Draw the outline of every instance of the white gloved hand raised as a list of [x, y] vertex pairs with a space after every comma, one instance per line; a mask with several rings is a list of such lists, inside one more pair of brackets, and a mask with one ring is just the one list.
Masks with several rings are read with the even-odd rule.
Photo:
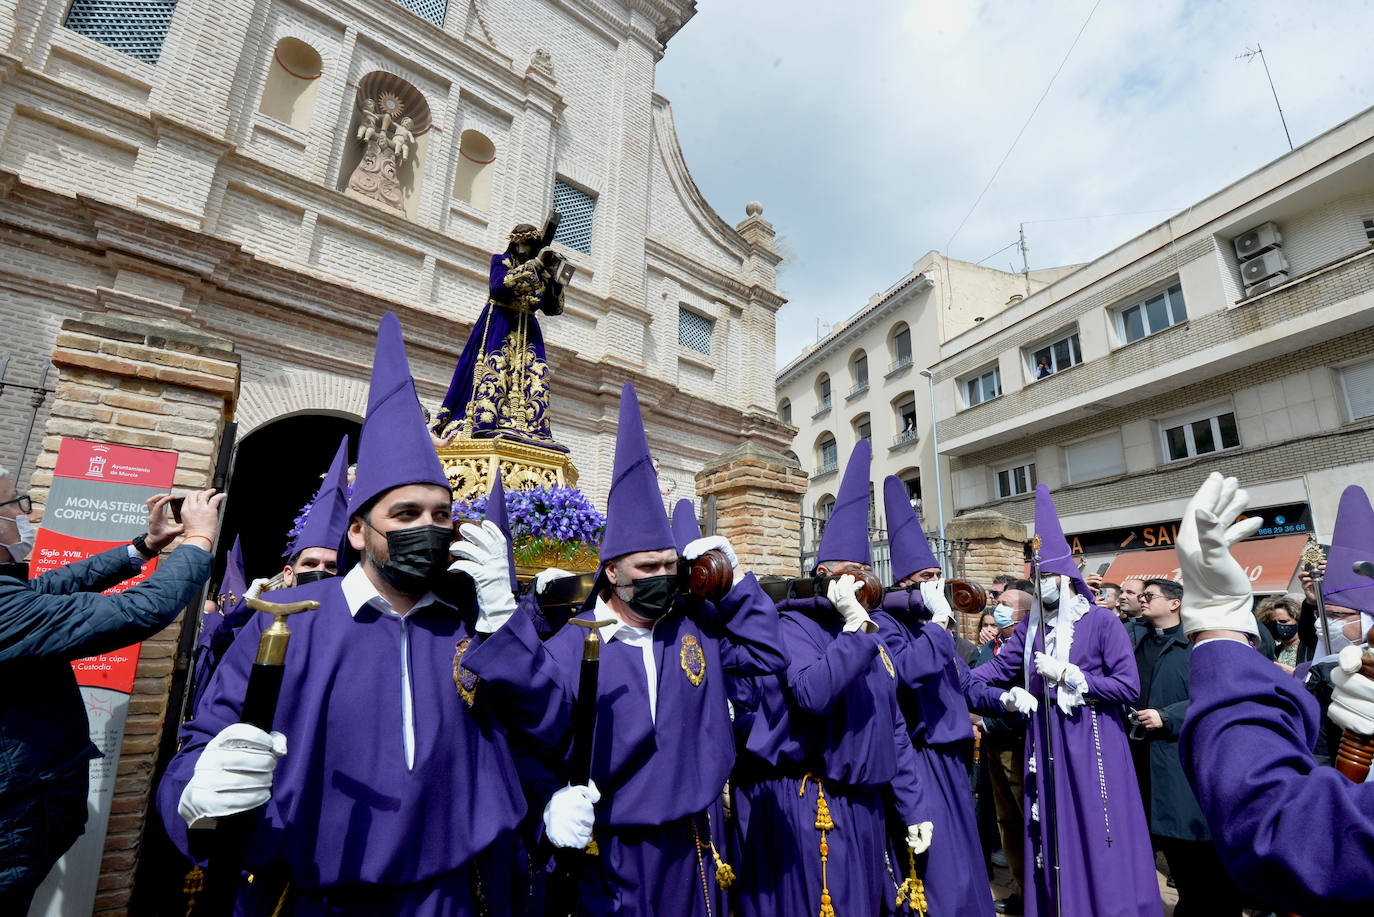
[[910, 849], [916, 854], [920, 854], [926, 851], [930, 846], [933, 832], [933, 822], [926, 821], [908, 826], [907, 843]]
[[258, 598], [262, 591], [271, 581], [269, 578], [255, 578], [244, 592], [243, 598]]
[[1038, 699], [1021, 687], [1013, 687], [1001, 695], [999, 699], [1004, 709], [1010, 712], [1014, 711], [1026, 716], [1033, 714], [1038, 710]]
[[713, 535], [692, 540], [685, 545], [681, 556], [688, 561], [692, 561], [711, 550], [719, 550], [726, 556], [734, 573], [733, 582], [737, 583], [744, 578], [744, 571], [739, 568], [738, 560], [732, 546], [726, 537], [719, 535]]
[[844, 617], [844, 632], [855, 632], [862, 630], [867, 633], [875, 633], [878, 628], [857, 598], [858, 580], [851, 575], [845, 574], [831, 580], [827, 590], [827, 598]]
[[506, 623], [516, 610], [516, 600], [510, 584], [511, 578], [506, 539], [499, 527], [492, 520], [485, 520], [479, 525], [467, 523], [460, 527], [461, 540], [453, 543], [449, 551], [458, 559], [449, 567], [450, 571], [460, 571], [470, 576], [475, 581], [479, 610], [476, 630], [484, 633], [493, 633]]
[[273, 773], [278, 759], [286, 754], [286, 737], [278, 732], [268, 733], [250, 724], [237, 723], [226, 727], [206, 745], [195, 765], [193, 774], [180, 797], [178, 811], [189, 827], [195, 827], [203, 821], [250, 810], [265, 804], [270, 799]]
[[944, 580], [943, 578], [932, 581], [924, 581], [919, 584], [920, 593], [926, 609], [931, 612], [933, 622], [941, 624], [953, 618], [953, 611], [944, 593]]
[[543, 818], [547, 834], [551, 842], [559, 847], [579, 849], [586, 847], [590, 841], [595, 820], [594, 805], [601, 797], [593, 781], [586, 785], [569, 785], [555, 792], [544, 809]]
[[1374, 735], [1374, 680], [1361, 673], [1361, 666], [1366, 650], [1363, 646], [1351, 645], [1342, 649], [1338, 657], [1338, 666], [1331, 672], [1332, 696], [1327, 715], [1335, 724], [1364, 736]]
[[549, 583], [557, 579], [569, 577], [577, 575], [556, 567], [552, 567], [544, 570], [537, 574], [534, 579], [534, 591], [536, 595], [542, 595]]
[[1248, 503], [1248, 493], [1239, 487], [1236, 478], [1224, 478], [1214, 471], [1206, 480], [1185, 508], [1175, 545], [1184, 592], [1181, 613], [1184, 635], [1206, 630], [1226, 630], [1242, 632], [1258, 639], [1257, 620], [1252, 613], [1251, 580], [1229, 551], [1231, 546], [1252, 534], [1263, 525], [1263, 518], [1257, 517], [1235, 522]]

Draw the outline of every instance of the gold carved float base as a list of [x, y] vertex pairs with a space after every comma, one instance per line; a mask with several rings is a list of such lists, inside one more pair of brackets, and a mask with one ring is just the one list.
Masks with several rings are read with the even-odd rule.
[[578, 474], [567, 453], [500, 438], [455, 439], [450, 445], [438, 450], [440, 461], [453, 491], [455, 500], [470, 500], [488, 493], [499, 466], [504, 486], [507, 490], [552, 486], [576, 487]]

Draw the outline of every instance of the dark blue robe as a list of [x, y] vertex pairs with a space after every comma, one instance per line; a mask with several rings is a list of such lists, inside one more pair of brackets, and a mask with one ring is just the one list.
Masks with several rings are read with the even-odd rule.
[[[261, 821], [251, 838], [245, 865], [260, 881], [241, 885], [238, 911], [243, 914], [270, 914], [283, 881], [289, 881], [295, 917], [405, 913], [422, 917], [459, 917], [473, 912], [478, 881], [490, 907], [502, 908], [520, 886], [519, 844], [514, 833], [526, 807], [504, 729], [520, 730], [525, 739], [551, 747], [567, 726], [568, 702], [527, 616], [518, 612], [494, 636], [474, 636], [471, 618], [443, 604], [428, 605], [401, 619], [366, 606], [352, 617], [342, 590], [343, 576], [272, 594], [277, 602], [318, 599], [320, 610], [294, 616], [274, 728], [287, 736], [288, 752], [276, 765], [270, 801], [258, 811]], [[182, 728], [181, 745], [158, 789], [157, 804], [171, 840], [187, 855], [200, 860], [205, 854], [176, 809], [205, 744], [226, 726], [238, 721], [248, 677], [267, 615], [255, 615], [244, 627], [214, 673], [196, 717]], [[405, 627], [414, 709], [414, 764], [407, 767], [403, 740], [401, 630]], [[463, 664], [482, 673], [470, 708], [455, 685], [455, 655], [470, 637]]]
[[[533, 272], [531, 261], [517, 267], [511, 254], [499, 253], [491, 256], [488, 300], [469, 335], [432, 428], [441, 436], [462, 425], [474, 394], [474, 380], [478, 404], [474, 414], [474, 437], [500, 436], [562, 451], [567, 449], [553, 441], [549, 423], [549, 395], [545, 347], [535, 310], [543, 308], [548, 313], [560, 312], [561, 289], [542, 283]], [[511, 386], [517, 386], [528, 414], [517, 416], [511, 414]], [[526, 361], [525, 371], [511, 374], [513, 360]]]
[[[598, 679], [598, 701], [591, 773], [602, 797], [595, 807], [599, 870], [583, 877], [581, 911], [586, 914], [715, 917], [724, 913], [725, 896], [716, 882], [716, 864], [709, 850], [699, 855], [696, 838], [709, 839], [723, 860], [726, 854], [721, 795], [735, 758], [727, 696], [729, 683], [737, 678], [782, 672], [786, 666], [774, 607], [751, 573], [729, 591], [709, 617], [721, 626], [699, 623], [679, 610], [658, 621], [652, 631], [657, 677], [656, 715], [650, 717], [647, 680], [641, 648], [614, 639], [602, 646]], [[565, 627], [546, 643], [557, 663], [564, 690], [576, 696], [585, 628]], [[577, 617], [595, 620], [594, 609]]]
[[1293, 911], [1308, 917], [1363, 914], [1374, 905], [1374, 784], [1355, 785], [1333, 768], [1318, 766], [1311, 751], [1320, 723], [1318, 705], [1302, 684], [1250, 647], [1226, 639], [1195, 646], [1190, 661], [1191, 702], [1181, 735], [1179, 753], [1220, 855], [1232, 879], [1280, 912]]
[[[735, 912], [743, 917], [819, 913], [824, 882], [838, 915], [876, 915], [891, 888], [884, 848], [886, 803], [893, 803], [904, 826], [930, 819], [919, 781], [908, 732], [897, 702], [895, 671], [878, 634], [842, 633], [842, 620], [829, 601], [806, 599], [781, 603], [783, 643], [791, 659], [785, 678], [761, 678], [752, 685], [756, 701], [733, 787], [739, 857]], [[828, 853], [823, 876], [817, 819], [822, 790], [834, 827], [825, 834]]]
[[[967, 668], [956, 654], [954, 640], [949, 631], [930, 620], [917, 590], [888, 593], [881, 611], [873, 615], [897, 672], [898, 700], [911, 737], [918, 775], [934, 826], [931, 848], [917, 862], [930, 913], [993, 917], [993, 898], [984, 871], [966, 759], [973, 738], [971, 722], [961, 686]], [[889, 854], [899, 865], [908, 863], [902, 831]], [[889, 908], [891, 897], [883, 903]]]

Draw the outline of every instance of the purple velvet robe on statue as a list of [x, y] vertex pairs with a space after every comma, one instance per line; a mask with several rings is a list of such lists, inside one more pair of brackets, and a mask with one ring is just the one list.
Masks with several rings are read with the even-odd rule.
[[[911, 737], [919, 780], [934, 826], [933, 843], [918, 865], [930, 913], [993, 917], [993, 898], [982, 865], [982, 855], [965, 757], [973, 738], [968, 708], [961, 687], [963, 662], [956, 656], [953, 636], [944, 628], [930, 621], [918, 590], [891, 592], [884, 599], [883, 610], [872, 615], [897, 671], [899, 704]], [[904, 848], [890, 851], [902, 867], [908, 863]], [[888, 896], [883, 905], [889, 913], [894, 896]]]
[[1318, 766], [1311, 752], [1320, 722], [1319, 706], [1301, 682], [1287, 676], [1255, 650], [1234, 641], [1218, 640], [1195, 647], [1190, 662], [1191, 703], [1181, 736], [1179, 752], [1227, 871], [1241, 886], [1256, 893], [1279, 912], [1293, 911], [1308, 917], [1347, 917], [1374, 909], [1374, 783], [1354, 784], [1333, 768]]
[[[1124, 708], [1139, 698], [1138, 676], [1129, 637], [1112, 611], [1094, 606], [1076, 622], [1068, 660], [1080, 668], [1088, 683], [1087, 702], [1066, 718], [1054, 701], [1057, 688], [1047, 698], [1045, 681], [1032, 669], [1029, 691], [1040, 700], [1040, 711], [1030, 717], [1027, 732], [1026, 814], [1027, 916], [1043, 915], [1057, 885], [1049, 869], [1033, 866], [1046, 845], [1049, 825], [1057, 827], [1061, 914], [1105, 917], [1160, 917], [1162, 910], [1152, 849], [1124, 724]], [[1029, 617], [1018, 624], [1010, 640], [993, 659], [971, 671], [971, 680], [1004, 688], [1024, 684], [1023, 661]], [[1046, 728], [1053, 742], [1055, 810], [1051, 821], [1045, 812], [1037, 822], [1031, 815], [1032, 801], [1038, 809], [1047, 796], [1043, 778], [1048, 770]], [[1035, 650], [1042, 649], [1037, 635]]]
[[[292, 633], [274, 728], [287, 736], [288, 753], [277, 762], [270, 801], [259, 810], [261, 821], [251, 837], [245, 866], [260, 880], [241, 884], [237, 914], [270, 915], [284, 879], [291, 882], [290, 906], [295, 917], [402, 914], [418, 917], [460, 917], [473, 913], [477, 871], [491, 913], [510, 913], [510, 896], [521, 893], [518, 843], [513, 832], [526, 809], [504, 729], [520, 729], [524, 738], [553, 745], [567, 726], [568, 703], [555, 677], [555, 668], [524, 614], [518, 612], [495, 635], [474, 639], [463, 658], [465, 666], [482, 671], [472, 708], [458, 694], [454, 673], [456, 648], [472, 634], [462, 614], [440, 603], [421, 608], [402, 619], [365, 606], [351, 617], [339, 577], [272, 594], [276, 601], [319, 599], [321, 608], [290, 619]], [[237, 721], [266, 614], [248, 621], [216, 670], [196, 717], [182, 728], [181, 745], [158, 789], [157, 805], [171, 840], [187, 855], [200, 860], [206, 854], [176, 809], [205, 744], [226, 726]], [[402, 649], [404, 631], [414, 714], [414, 764], [407, 767], [403, 740]]]
[[[752, 687], [756, 706], [747, 713], [749, 728], [732, 788], [736, 817], [737, 878], [734, 913], [743, 917], [819, 914], [824, 881], [837, 915], [876, 915], [894, 887], [885, 862], [885, 806], [893, 802], [903, 825], [928, 820], [930, 814], [920, 786], [908, 732], [897, 703], [895, 672], [877, 634], [843, 633], [840, 616], [827, 600], [790, 600], [779, 605], [784, 645], [791, 659], [785, 678], [758, 678]], [[834, 828], [826, 833], [829, 854], [823, 878], [817, 815], [822, 786]]]
[[[506, 281], [512, 270], [512, 256], [505, 253], [491, 255], [489, 283], [489, 300], [477, 319], [462, 351], [450, 385], [434, 423], [434, 430], [444, 436], [454, 423], [461, 424], [465, 418], [473, 392], [474, 373], [477, 369], [478, 360], [500, 352], [507, 337], [518, 332], [522, 311], [511, 307], [520, 294]], [[526, 376], [524, 391], [527, 406], [535, 411], [526, 429], [517, 429], [501, 422], [499, 417], [483, 418], [480, 411], [475, 419], [474, 435], [480, 437], [499, 435], [562, 451], [567, 450], [553, 441], [549, 424], [547, 386], [540, 397], [530, 386], [531, 379]], [[525, 346], [537, 362], [537, 374], [547, 371], [545, 348], [539, 324], [532, 309], [525, 313]], [[539, 306], [552, 306], [559, 294], [550, 287], [539, 298]], [[506, 393], [502, 390], [482, 393], [498, 401], [504, 400]]]
[[[613, 639], [600, 648], [597, 715], [591, 773], [602, 797], [595, 807], [600, 870], [583, 879], [581, 907], [584, 914], [636, 917], [714, 917], [725, 913], [725, 895], [716, 883], [716, 865], [709, 851], [699, 858], [695, 837], [711, 841], [723, 860], [727, 855], [721, 795], [735, 758], [727, 696], [728, 684], [736, 678], [782, 672], [786, 667], [774, 607], [751, 574], [733, 586], [710, 615], [719, 628], [676, 612], [658, 621], [652, 631], [657, 679], [656, 713], [651, 720], [642, 649]], [[584, 629], [568, 626], [551, 638], [546, 646], [557, 661], [563, 688], [571, 697], [577, 694]], [[578, 616], [594, 620], [593, 610]]]

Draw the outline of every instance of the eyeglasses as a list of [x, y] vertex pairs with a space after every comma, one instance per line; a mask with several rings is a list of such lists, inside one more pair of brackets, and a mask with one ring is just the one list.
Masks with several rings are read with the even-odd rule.
[[998, 590], [990, 589], [986, 591], [988, 595], [991, 599], [998, 599], [1002, 595], [1004, 590]]
[[1148, 592], [1139, 594], [1139, 601], [1143, 603], [1149, 603], [1156, 599], [1163, 598], [1162, 594], [1149, 593]]
[[21, 512], [26, 514], [32, 511], [32, 503], [31, 498], [27, 495], [23, 495], [6, 501], [0, 501], [0, 506], [7, 505], [13, 503], [17, 503]]

